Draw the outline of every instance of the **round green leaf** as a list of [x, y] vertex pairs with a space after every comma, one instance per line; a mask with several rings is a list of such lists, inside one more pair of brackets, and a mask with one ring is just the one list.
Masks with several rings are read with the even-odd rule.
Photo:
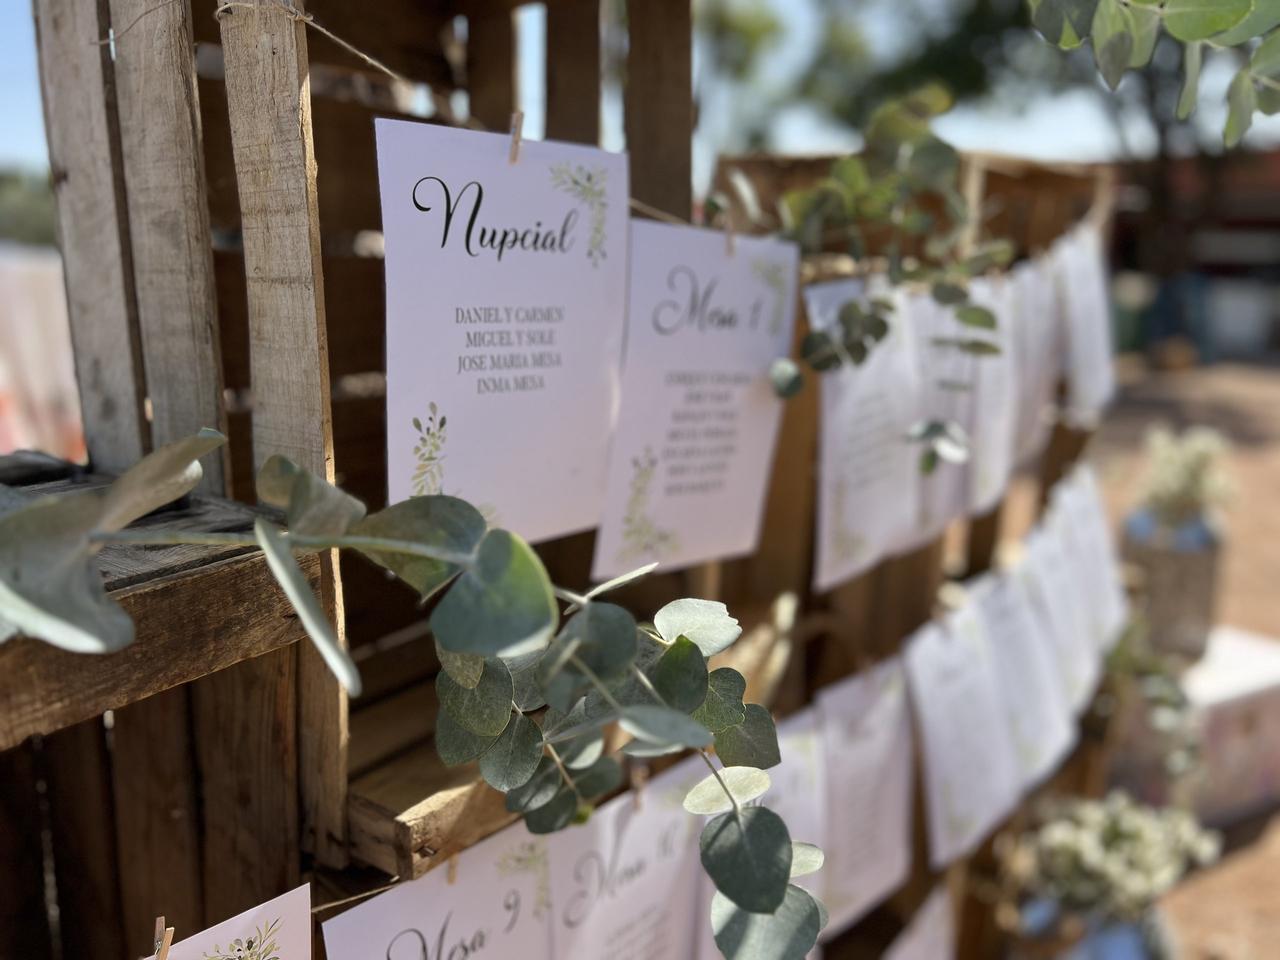
[[814, 873], [821, 869], [825, 861], [825, 855], [822, 849], [813, 844], [796, 841], [792, 843], [793, 853], [790, 875], [792, 879]]
[[618, 788], [622, 782], [622, 769], [617, 760], [612, 757], [601, 757], [584, 770], [570, 774], [578, 791], [584, 800], [591, 800]]
[[706, 696], [703, 703], [690, 715], [713, 733], [741, 723], [745, 720], [745, 707], [743, 702], [746, 686], [745, 678], [735, 669], [723, 667], [710, 672]]
[[637, 647], [635, 619], [626, 609], [612, 603], [592, 601], [568, 619], [558, 639], [578, 641], [575, 656], [601, 680], [611, 680], [623, 674], [635, 658]]
[[935, 302], [945, 305], [954, 305], [965, 303], [968, 298], [968, 292], [964, 287], [957, 284], [945, 281], [938, 281], [931, 287], [931, 295]]
[[1224, 134], [1224, 142], [1228, 148], [1237, 146], [1251, 125], [1253, 114], [1256, 108], [1256, 93], [1252, 76], [1247, 67], [1238, 72], [1228, 88], [1228, 114]]
[[[991, 330], [996, 329], [997, 321], [993, 312], [986, 308], [975, 305], [964, 305], [955, 310], [956, 319], [962, 324], [969, 327]], [[998, 348], [995, 352], [999, 352]]]
[[507, 665], [511, 673], [514, 688], [513, 701], [520, 710], [527, 712], [539, 709], [547, 704], [537, 681], [537, 666], [543, 654], [535, 652], [507, 660]]
[[457, 766], [479, 759], [497, 738], [489, 736], [479, 736], [457, 724], [446, 710], [439, 708], [434, 736], [437, 752], [444, 764], [448, 767]]
[[1177, 118], [1184, 121], [1194, 112], [1198, 98], [1198, 91], [1203, 59], [1203, 45], [1199, 43], [1189, 43], [1184, 46], [1184, 77], [1177, 108]]
[[1263, 35], [1280, 25], [1280, 4], [1272, 0], [1256, 0], [1252, 12], [1229, 30], [1211, 38], [1214, 45], [1224, 47], [1236, 46]]
[[1164, 27], [1176, 39], [1185, 42], [1209, 39], [1215, 35], [1232, 29], [1242, 22], [1254, 8], [1254, 0], [1166, 0], [1164, 8]]
[[1115, 91], [1133, 56], [1135, 25], [1129, 9], [1118, 0], [1099, 0], [1092, 23], [1091, 40], [1097, 65], [1108, 85]]
[[748, 704], [745, 708], [745, 717], [743, 723], [721, 730], [715, 734], [716, 754], [725, 766], [748, 766], [766, 770], [781, 761], [775, 724], [768, 710], [760, 704]]
[[621, 727], [633, 736], [652, 744], [677, 745], [693, 748], [701, 748], [711, 745], [713, 735], [704, 727], [685, 714], [671, 708], [654, 704], [640, 704], [625, 707], [619, 721]]
[[562, 779], [558, 768], [549, 756], [544, 756], [539, 762], [534, 773], [526, 783], [508, 791], [505, 803], [506, 809], [510, 812], [526, 812], [534, 810], [550, 802], [558, 793], [562, 784]]
[[771, 778], [762, 770], [750, 767], [725, 767], [717, 774], [710, 774], [691, 789], [683, 800], [684, 810], [695, 815], [713, 815], [727, 812], [733, 809], [734, 799], [742, 806], [763, 795], [771, 785]]
[[[469, 503], [454, 497], [434, 495], [413, 497], [364, 518], [349, 529], [349, 535], [406, 542], [469, 557], [477, 550], [486, 532], [485, 518]], [[425, 597], [432, 595], [462, 570], [457, 564], [432, 558], [395, 552], [381, 552], [361, 548], [360, 552], [374, 562], [391, 571]]]
[[672, 645], [682, 634], [698, 646], [704, 656], [709, 657], [725, 649], [738, 639], [742, 632], [737, 620], [730, 616], [723, 602], [686, 598], [670, 602], [657, 612], [653, 623], [665, 642]]
[[454, 653], [446, 650], [435, 639], [434, 644], [436, 653], [442, 668], [458, 684], [469, 689], [474, 689], [480, 681], [484, 671], [485, 658], [479, 655]]
[[257, 481], [257, 490], [261, 501], [285, 510], [288, 530], [298, 536], [340, 537], [367, 513], [364, 504], [321, 477], [301, 468], [286, 458], [276, 455], [269, 458], [260, 469]]
[[822, 914], [816, 901], [803, 889], [790, 884], [786, 889], [782, 904], [772, 913], [749, 912], [738, 907], [719, 891], [713, 897], [710, 914], [715, 943], [727, 960], [803, 960], [814, 947], [822, 927]]
[[554, 631], [558, 615], [550, 582], [539, 558], [525, 542], [507, 531], [491, 530], [484, 537], [478, 549], [474, 565], [459, 576], [432, 613], [430, 625], [443, 647], [452, 651], [487, 655], [505, 653], [510, 656], [541, 647]]
[[770, 381], [776, 396], [785, 399], [797, 395], [803, 387], [804, 382], [802, 373], [798, 365], [792, 360], [784, 357], [775, 359], [770, 367], [769, 373]]
[[680, 636], [662, 656], [652, 670], [651, 679], [654, 687], [665, 702], [674, 709], [689, 713], [699, 708], [706, 699], [708, 687], [708, 673], [705, 659], [700, 649], [685, 636]]
[[501, 659], [493, 657], [485, 660], [481, 679], [474, 688], [469, 689], [456, 682], [448, 673], [438, 673], [436, 679], [437, 697], [442, 708], [447, 711], [456, 723], [477, 735], [496, 737], [505, 730], [512, 714], [513, 685], [510, 673]]
[[782, 904], [788, 886], [792, 857], [791, 841], [785, 824], [777, 814], [767, 808], [758, 806], [745, 808], [739, 813], [722, 814], [707, 823], [700, 837], [701, 862], [718, 890], [743, 909], [758, 913], [772, 913]]
[[562, 787], [548, 803], [525, 813], [525, 824], [532, 834], [547, 834], [559, 831], [572, 823], [578, 811], [578, 802], [577, 795], [567, 787]]
[[499, 791], [507, 792], [528, 782], [536, 770], [543, 756], [543, 743], [540, 729], [534, 721], [521, 714], [515, 714], [495, 743], [480, 757], [480, 772], [486, 782]]

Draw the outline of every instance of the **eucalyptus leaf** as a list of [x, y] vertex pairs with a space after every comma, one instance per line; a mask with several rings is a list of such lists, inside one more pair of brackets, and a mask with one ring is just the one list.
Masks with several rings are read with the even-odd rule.
[[284, 457], [274, 454], [261, 466], [257, 479], [257, 491], [261, 501], [284, 510], [290, 532], [297, 536], [340, 537], [367, 514], [365, 505], [323, 478], [303, 469]]
[[652, 682], [659, 695], [672, 708], [689, 714], [699, 708], [705, 701], [708, 689], [708, 673], [705, 659], [700, 649], [688, 638], [681, 634], [652, 669]]
[[[487, 531], [484, 516], [467, 502], [454, 497], [435, 495], [414, 497], [367, 516], [351, 527], [348, 533], [353, 536], [399, 541], [462, 556], [471, 556], [478, 548]], [[431, 596], [462, 570], [460, 565], [439, 559], [396, 552], [361, 549], [362, 554], [395, 574], [425, 598]]]
[[710, 916], [716, 946], [727, 960], [804, 960], [815, 945], [823, 924], [822, 913], [816, 900], [804, 889], [788, 884], [781, 904], [774, 912], [762, 913], [743, 910], [718, 891], [712, 898]]
[[488, 784], [498, 790], [506, 792], [526, 784], [534, 774], [543, 756], [543, 743], [540, 729], [534, 721], [521, 714], [515, 714], [504, 731], [480, 759], [480, 773]]
[[576, 651], [573, 655], [601, 680], [612, 680], [623, 674], [635, 658], [637, 647], [637, 627], [634, 617], [621, 606], [593, 600], [566, 621], [557, 642], [576, 641]]
[[538, 808], [550, 802], [561, 789], [562, 779], [558, 768], [549, 756], [544, 756], [539, 762], [533, 774], [526, 783], [507, 792], [505, 803], [506, 809], [510, 812], [527, 812]]
[[677, 754], [687, 749], [679, 744], [659, 744], [637, 739], [627, 742], [622, 748], [622, 753], [630, 757], [641, 759], [649, 759]]
[[1177, 118], [1184, 121], [1194, 112], [1197, 102], [1203, 55], [1203, 45], [1197, 41], [1184, 45], [1184, 77], [1177, 107]]
[[479, 655], [454, 653], [446, 650], [435, 639], [434, 647], [442, 668], [458, 684], [469, 689], [474, 689], [480, 681], [484, 670], [485, 658]]
[[700, 838], [700, 856], [704, 869], [719, 891], [744, 910], [760, 913], [772, 913], [782, 904], [787, 890], [793, 852], [786, 825], [778, 815], [768, 808], [757, 806], [717, 816], [706, 824]]
[[1274, 80], [1280, 77], [1280, 29], [1264, 38], [1251, 55], [1249, 67], [1254, 76]]
[[458, 577], [433, 611], [429, 623], [443, 647], [451, 651], [486, 655], [504, 653], [509, 656], [542, 646], [554, 631], [558, 614], [550, 583], [540, 560], [525, 542], [507, 531], [492, 530], [485, 534], [478, 548], [475, 563]]
[[1134, 43], [1134, 22], [1128, 7], [1119, 0], [1099, 0], [1091, 27], [1091, 40], [1097, 65], [1107, 83], [1112, 90], [1116, 89], [1132, 58]]
[[306, 631], [332, 673], [351, 696], [359, 696], [361, 688], [360, 675], [347, 650], [340, 644], [332, 625], [326, 616], [290, 548], [287, 534], [259, 518], [254, 525], [255, 539], [262, 549], [269, 568], [296, 611]]
[[814, 873], [821, 869], [825, 861], [825, 855], [822, 849], [813, 844], [793, 840], [793, 852], [790, 876], [793, 879]]
[[436, 724], [434, 735], [437, 753], [446, 767], [453, 767], [477, 760], [493, 745], [497, 738], [477, 735], [456, 723], [448, 712], [442, 707], [437, 710]]
[[1160, 16], [1158, 11], [1152, 7], [1133, 4], [1129, 8], [1133, 29], [1133, 41], [1128, 66], [1132, 69], [1142, 69], [1151, 61], [1160, 32]]
[[695, 815], [712, 815], [724, 813], [733, 810], [735, 799], [739, 806], [743, 806], [765, 794], [771, 785], [771, 779], [765, 771], [750, 767], [725, 767], [717, 772], [710, 774], [691, 789], [683, 800], [684, 810]]
[[781, 762], [776, 728], [768, 709], [759, 704], [748, 704], [745, 708], [745, 717], [742, 723], [718, 731], [715, 735], [716, 754], [725, 766], [746, 766], [767, 769]]
[[963, 286], [947, 281], [938, 281], [931, 287], [931, 295], [935, 302], [945, 305], [954, 305], [964, 303], [968, 300], [968, 291]]
[[665, 642], [670, 644], [683, 635], [696, 644], [704, 656], [709, 657], [725, 649], [738, 639], [742, 631], [736, 619], [729, 615], [726, 605], [722, 602], [697, 599], [678, 599], [667, 604], [657, 612], [654, 618], [654, 625]]
[[571, 770], [588, 769], [602, 757], [604, 748], [603, 729], [597, 728], [582, 733], [556, 748], [566, 766]]
[[613, 578], [594, 587], [585, 595], [587, 599], [592, 599], [641, 579], [654, 571], [659, 564], [655, 561]]
[[101, 515], [97, 523], [98, 531], [119, 531], [135, 520], [191, 492], [200, 482], [204, 472], [198, 461], [200, 457], [223, 445], [227, 439], [216, 430], [204, 428], [197, 433], [153, 451], [111, 483], [103, 498]]
[[537, 680], [537, 667], [542, 655], [539, 651], [508, 659], [507, 664], [513, 680], [513, 701], [519, 710], [528, 712], [539, 709], [547, 704]]
[[1166, 0], [1163, 10], [1163, 20], [1165, 28], [1174, 38], [1184, 42], [1205, 40], [1231, 29], [1242, 23], [1253, 9], [1255, 0]]
[[566, 786], [561, 788], [549, 802], [525, 813], [524, 817], [526, 826], [532, 834], [547, 834], [556, 832], [570, 825], [578, 812], [579, 803], [577, 795]]
[[467, 688], [458, 683], [447, 673], [438, 673], [436, 679], [436, 690], [439, 703], [459, 725], [480, 736], [498, 737], [506, 729], [512, 715], [513, 683], [509, 670], [501, 659], [493, 657], [485, 659], [481, 679], [474, 688]]
[[1257, 105], [1255, 88], [1252, 76], [1247, 67], [1239, 71], [1230, 84], [1227, 95], [1228, 115], [1224, 132], [1224, 143], [1229, 148], [1237, 146], [1251, 125], [1252, 117]]
[[570, 775], [579, 794], [586, 800], [595, 799], [620, 787], [622, 783], [622, 769], [617, 760], [612, 757], [601, 757], [588, 767], [580, 771], [570, 771]]
[[745, 678], [736, 670], [723, 666], [711, 672], [708, 677], [707, 693], [704, 702], [690, 715], [714, 734], [745, 721], [745, 709], [743, 698], [746, 688]]
[[1269, 32], [1280, 25], [1280, 2], [1276, 0], [1256, 0], [1252, 12], [1237, 24], [1228, 30], [1211, 38], [1212, 43], [1216, 46], [1225, 47], [1237, 46]]
[[619, 721], [620, 726], [633, 736], [652, 744], [667, 745], [679, 745], [692, 748], [702, 748], [712, 744], [712, 735], [708, 730], [685, 714], [669, 707], [652, 704], [640, 704], [625, 707]]
[[971, 304], [957, 308], [955, 312], [956, 319], [962, 324], [969, 327], [990, 330], [996, 329], [997, 321], [993, 312], [987, 308]]
[[770, 366], [769, 375], [771, 385], [776, 396], [785, 399], [794, 396], [800, 392], [804, 384], [803, 375], [798, 365], [791, 358], [781, 357], [774, 360]]

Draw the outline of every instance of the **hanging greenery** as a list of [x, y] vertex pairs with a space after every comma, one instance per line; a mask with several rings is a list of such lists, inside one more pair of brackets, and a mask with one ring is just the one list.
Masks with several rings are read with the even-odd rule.
[[251, 534], [126, 529], [131, 522], [195, 489], [202, 475], [199, 459], [225, 442], [217, 431], [207, 430], [156, 451], [105, 488], [47, 497], [0, 516], [0, 642], [21, 633], [74, 652], [107, 653], [132, 643], [135, 627], [123, 609], [106, 594], [94, 557], [106, 543], [257, 545], [325, 662], [348, 691], [358, 695], [361, 679], [301, 570], [296, 554], [353, 548], [435, 603], [428, 620], [439, 653], [437, 751], [447, 766], [478, 761], [480, 773], [534, 833], [551, 833], [589, 818], [595, 805], [624, 784], [621, 759], [605, 753], [605, 729], [615, 724], [633, 738], [620, 749], [625, 760], [697, 751], [709, 773], [684, 799], [690, 814], [711, 817], [701, 834], [701, 862], [719, 891], [711, 910], [718, 945], [730, 960], [785, 960], [802, 957], [814, 946], [826, 912], [793, 878], [820, 868], [821, 851], [793, 841], [783, 820], [767, 808], [747, 805], [769, 789], [767, 769], [781, 762], [776, 731], [767, 708], [743, 702], [746, 678], [728, 667], [708, 671], [707, 659], [734, 644], [742, 630], [722, 602], [676, 599], [643, 624], [604, 596], [652, 570], [651, 565], [581, 593], [554, 586], [536, 553], [517, 534], [489, 527], [481, 513], [462, 499], [441, 495], [417, 496], [372, 514], [350, 494], [278, 456], [267, 461], [257, 476], [260, 501], [285, 513], [283, 526], [259, 518]]

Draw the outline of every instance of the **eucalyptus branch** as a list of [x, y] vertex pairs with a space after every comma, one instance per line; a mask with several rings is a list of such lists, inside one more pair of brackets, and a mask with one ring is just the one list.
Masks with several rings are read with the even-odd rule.
[[566, 785], [571, 789], [578, 801], [578, 807], [584, 806], [586, 802], [575, 782], [569, 774], [563, 761], [555, 747], [549, 742], [544, 742], [544, 747], [553, 761]]
[[723, 779], [718, 768], [712, 762], [708, 753], [704, 748], [697, 752], [702, 758], [729, 799], [732, 804], [735, 817], [741, 818], [741, 805]]
[[603, 699], [615, 710], [620, 714], [623, 712], [623, 707], [612, 694], [607, 687], [594, 671], [575, 655], [571, 655], [568, 660], [589, 679], [591, 683], [600, 693]]

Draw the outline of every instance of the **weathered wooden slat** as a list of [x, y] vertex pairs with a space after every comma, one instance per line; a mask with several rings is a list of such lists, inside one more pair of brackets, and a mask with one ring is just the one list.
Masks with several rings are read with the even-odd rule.
[[[137, 624], [137, 640], [131, 646], [114, 653], [97, 656], [70, 653], [29, 638], [18, 637], [0, 646], [0, 750], [16, 744], [34, 734], [45, 734], [139, 700], [269, 651], [292, 644], [305, 634], [259, 554], [223, 560], [122, 590], [115, 595]], [[315, 558], [303, 558], [304, 570], [313, 584], [320, 573]]]
[[987, 571], [991, 568], [1000, 537], [1003, 500], [988, 512], [970, 519], [967, 533], [965, 577], [972, 577]]
[[489, 10], [469, 12], [466, 51], [467, 84], [469, 92], [470, 114], [488, 129], [507, 130], [517, 101], [514, 23], [510, 10]]
[[437, 708], [434, 683], [430, 681], [415, 685], [361, 709], [353, 710], [350, 723], [351, 741], [349, 764], [351, 776], [355, 778], [401, 753], [410, 747], [429, 739], [434, 732]]
[[[109, 0], [113, 24], [135, 24], [117, 39], [114, 71], [139, 329], [150, 403], [152, 439], [156, 445], [175, 441], [203, 427], [225, 428], [209, 231], [189, 4], [185, 1], [156, 7], [148, 0]], [[205, 460], [201, 490], [219, 495], [225, 492], [225, 452]]]
[[[110, 784], [110, 761], [102, 717], [97, 717], [49, 736], [43, 743], [42, 760], [46, 784], [59, 913], [59, 932], [63, 956], [94, 960], [119, 960], [126, 955], [119, 892], [119, 870], [132, 866], [118, 863], [114, 831], [107, 827], [115, 816]], [[153, 865], [139, 864], [138, 869], [151, 869]]]
[[691, 0], [649, 0], [628, 18], [629, 44], [625, 106], [626, 143], [629, 152], [632, 196], [648, 204], [687, 219], [692, 213], [691, 132], [693, 128]]
[[546, 8], [546, 42], [545, 75], [546, 109], [545, 138], [597, 145], [600, 137], [601, 39], [600, 0], [570, 0], [566, 2], [548, 4]]
[[59, 242], [64, 264], [69, 316], [85, 433], [91, 461], [99, 469], [119, 471], [137, 462], [150, 446], [149, 431], [144, 414], [142, 366], [132, 287], [127, 220], [115, 138], [115, 109], [108, 49], [97, 42], [107, 32], [98, 4], [67, 0], [37, 0], [35, 7], [41, 85], [51, 170], [57, 209]]
[[148, 956], [153, 950], [153, 919], [160, 914], [179, 931], [201, 930], [204, 918], [199, 816], [188, 688], [180, 686], [116, 710], [112, 738], [112, 782], [116, 813], [115, 830], [121, 860], [120, 887], [127, 957]]
[[13, 749], [0, 752], [0, 863], [5, 867], [0, 873], [0, 957], [30, 960], [49, 960], [52, 955], [52, 944], [44, 895], [43, 827], [38, 793], [34, 750], [30, 744], [24, 744]]
[[193, 726], [199, 775], [204, 797], [204, 924], [215, 924], [297, 886], [300, 868], [298, 795], [296, 658], [290, 649], [278, 650], [211, 675], [192, 687]]

